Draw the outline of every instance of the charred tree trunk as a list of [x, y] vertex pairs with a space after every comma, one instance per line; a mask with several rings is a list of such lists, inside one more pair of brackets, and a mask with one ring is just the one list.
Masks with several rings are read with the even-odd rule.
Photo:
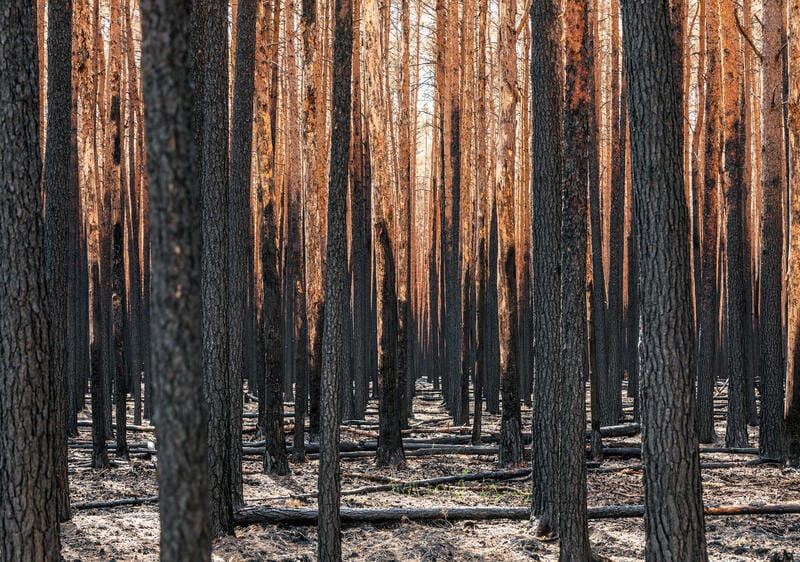
[[59, 516], [63, 516], [61, 482], [55, 478], [59, 471], [56, 449], [64, 445], [64, 412], [57, 395], [64, 393], [50, 365], [51, 344], [46, 283], [44, 229], [40, 188], [41, 174], [41, 155], [39, 121], [39, 100], [35, 5], [32, 1], [7, 4], [0, 13], [0, 33], [4, 37], [0, 61], [0, 98], [3, 102], [0, 112], [0, 153], [4, 154], [0, 170], [0, 304], [3, 338], [0, 348], [0, 370], [3, 374], [3, 389], [0, 395], [0, 509], [0, 558], [6, 560], [29, 559], [60, 560]]
[[541, 102], [538, 118], [533, 120], [532, 163], [533, 198], [534, 306], [534, 363], [533, 392], [534, 398], [533, 433], [540, 437], [533, 451], [533, 515], [536, 519], [536, 535], [545, 536], [558, 532], [560, 498], [558, 453], [560, 438], [558, 431], [559, 394], [558, 381], [552, 374], [560, 372], [560, 336], [554, 327], [560, 324], [560, 264], [562, 153], [562, 102], [563, 78], [561, 42], [560, 3], [554, 0], [533, 3], [531, 9], [531, 97]]
[[44, 176], [46, 200], [44, 228], [48, 300], [52, 345], [50, 353], [50, 367], [57, 390], [48, 406], [55, 409], [47, 415], [63, 417], [64, 423], [58, 424], [54, 442], [55, 482], [59, 521], [70, 519], [66, 437], [67, 420], [72, 417], [67, 400], [69, 386], [74, 384], [76, 376], [68, 357], [77, 348], [76, 334], [70, 329], [71, 321], [70, 309], [77, 297], [74, 274], [77, 257], [75, 238], [79, 218], [77, 214], [77, 179], [72, 180], [70, 169], [72, 161], [71, 119], [72, 101], [72, 61], [71, 57], [72, 37], [72, 3], [57, 0], [48, 3], [47, 125]]
[[517, 287], [514, 206], [516, 137], [516, 111], [519, 94], [517, 87], [516, 46], [516, 0], [510, 0], [503, 4], [499, 32], [499, 61], [502, 79], [499, 126], [499, 153], [496, 173], [497, 193], [497, 205], [500, 246], [498, 265], [498, 287], [500, 319], [500, 371], [502, 402], [501, 432], [499, 462], [501, 466], [514, 466], [523, 461], [523, 448], [521, 434], [520, 391], [520, 377], [518, 369], [517, 306]]
[[719, 172], [721, 160], [722, 115], [720, 111], [721, 95], [721, 71], [719, 43], [719, 0], [706, 0], [706, 36], [707, 40], [705, 80], [705, 143], [702, 215], [701, 283], [700, 296], [698, 303], [699, 350], [697, 395], [699, 440], [703, 443], [712, 443], [715, 438], [713, 407], [714, 388], [717, 379], [720, 290], [717, 276], [718, 256], [718, 192]]
[[591, 55], [592, 39], [589, 24], [590, 9], [588, 0], [566, 0], [564, 17], [565, 39], [565, 108], [563, 120], [563, 150], [564, 160], [562, 193], [561, 256], [560, 376], [559, 380], [561, 423], [559, 451], [561, 507], [559, 519], [560, 561], [577, 561], [591, 560], [586, 502], [585, 428], [586, 424], [584, 374], [587, 368], [586, 309], [587, 193], [587, 147], [589, 135], [589, 110], [593, 100], [586, 88], [591, 76]]
[[[325, 317], [322, 338], [322, 353], [320, 463], [318, 479], [320, 520], [318, 557], [322, 561], [338, 562], [341, 558], [341, 543], [339, 513], [340, 495], [339, 458], [340, 381], [347, 367], [345, 356], [345, 324], [350, 321], [348, 292], [347, 241], [347, 214], [348, 166], [350, 147], [351, 92], [350, 87], [353, 41], [353, 14], [350, 0], [335, 0], [335, 13], [333, 89], [333, 109], [328, 197], [326, 260], [324, 287]], [[344, 399], [350, 399], [349, 392]]]
[[203, 353], [205, 398], [209, 409], [208, 448], [210, 504], [210, 524], [212, 535], [218, 537], [233, 533], [233, 509], [240, 497], [236, 483], [241, 477], [241, 467], [237, 463], [234, 448], [241, 446], [240, 434], [232, 441], [233, 416], [236, 399], [229, 363], [228, 286], [228, 211], [229, 189], [228, 142], [228, 59], [227, 6], [222, 3], [204, 0], [202, 9], [205, 17], [202, 25], [204, 29], [203, 70], [204, 82], [202, 103], [196, 110], [203, 111], [202, 172], [202, 275]]
[[191, 41], [192, 14], [188, 3], [175, 4], [164, 0], [143, 0], [142, 5], [142, 58], [143, 92], [147, 110], [146, 115], [147, 155], [153, 231], [153, 330], [158, 336], [153, 343], [154, 383], [157, 387], [155, 417], [159, 454], [159, 481], [160, 553], [164, 560], [208, 559], [211, 554], [211, 535], [209, 521], [207, 410], [203, 394], [203, 335], [201, 281], [201, 205], [200, 178], [196, 165], [200, 147], [194, 143], [192, 127], [197, 106], [190, 71], [193, 51]]
[[[726, 434], [726, 447], [746, 447], [748, 442], [746, 396], [746, 376], [745, 305], [746, 296], [743, 278], [745, 274], [743, 222], [743, 198], [745, 191], [744, 162], [745, 157], [744, 94], [739, 35], [723, 31], [722, 35], [724, 106], [724, 165], [722, 182], [725, 202], [726, 240], [727, 266], [726, 271], [726, 290], [727, 294], [725, 313], [726, 370], [729, 383]], [[736, 8], [734, 0], [721, 0], [721, 23], [723, 30], [735, 27]]]
[[628, 79], [634, 205], [638, 246], [640, 250], [639, 291], [641, 311], [640, 338], [640, 363], [643, 437], [642, 456], [644, 466], [646, 551], [647, 559], [707, 559], [705, 537], [694, 394], [696, 352], [693, 326], [688, 211], [686, 204], [682, 168], [682, 78], [673, 58], [675, 43], [670, 27], [670, 10], [667, 2], [643, 2], [623, 0], [624, 56]]
[[761, 377], [761, 404], [759, 434], [759, 455], [771, 459], [782, 459], [784, 452], [783, 408], [784, 400], [784, 379], [785, 375], [783, 319], [781, 315], [784, 262], [784, 225], [783, 202], [787, 185], [785, 179], [782, 84], [782, 30], [785, 7], [783, 0], [766, 0], [764, 7], [764, 65], [762, 73], [762, 196], [761, 219], [761, 277], [759, 311], [759, 338], [760, 358], [758, 371]]

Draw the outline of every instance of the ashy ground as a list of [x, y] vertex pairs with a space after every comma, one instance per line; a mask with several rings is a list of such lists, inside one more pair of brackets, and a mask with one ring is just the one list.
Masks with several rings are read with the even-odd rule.
[[[429, 523], [406, 522], [382, 526], [362, 525], [343, 530], [343, 557], [348, 560], [382, 561], [395, 560], [557, 560], [558, 542], [533, 540], [529, 521], [450, 522], [438, 521]], [[72, 521], [62, 526], [63, 554], [66, 560], [158, 560], [159, 523], [156, 504], [75, 511]], [[800, 560], [800, 515], [756, 516], [707, 517], [706, 528], [710, 559], [717, 560], [767, 560], [771, 554], [786, 550]], [[364, 508], [486, 506], [529, 506], [531, 497], [529, 477], [510, 481], [461, 483], [405, 492], [388, 492], [344, 497], [342, 506]], [[731, 504], [800, 502], [800, 472], [773, 465], [755, 465], [703, 470], [704, 500], [706, 504]], [[73, 503], [157, 495], [156, 462], [151, 458], [114, 459], [115, 468], [99, 471], [89, 467], [90, 450], [70, 448], [70, 484]], [[275, 525], [252, 525], [236, 529], [236, 536], [215, 541], [214, 560], [237, 561], [274, 560], [315, 560], [316, 528]], [[405, 481], [497, 469], [495, 456], [444, 456], [410, 457], [404, 469], [377, 469], [371, 459], [342, 460], [342, 489], [373, 485], [388, 478]], [[248, 505], [316, 507], [315, 500], [286, 497], [316, 491], [317, 460], [291, 465], [292, 475], [280, 479], [262, 474], [260, 458], [244, 458], [244, 494]], [[642, 475], [637, 460], [607, 459], [602, 467], [633, 467], [617, 472], [588, 472], [588, 502], [590, 506], [643, 504]], [[590, 520], [590, 538], [596, 554], [611, 560], [642, 560], [644, 551], [644, 525], [639, 519]], [[422, 394], [415, 399], [413, 424], [445, 417], [440, 402], [421, 385]], [[752, 455], [702, 454], [702, 462], [753, 460]], [[497, 431], [500, 417], [484, 414], [484, 432]], [[153, 440], [152, 433], [130, 432], [129, 443]], [[606, 443], [638, 445], [639, 436], [606, 440]], [[82, 427], [78, 443], [90, 443], [90, 428]], [[420, 426], [428, 428], [448, 428], [446, 420]], [[343, 432], [342, 438], [355, 441], [368, 438]], [[757, 433], [751, 427], [751, 444], [757, 444]], [[724, 436], [724, 422], [719, 420], [718, 435]], [[412, 436], [431, 438], [437, 434], [426, 433]], [[244, 425], [251, 426], [254, 420], [247, 418]], [[524, 408], [524, 414], [530, 421], [530, 411]], [[254, 403], [246, 406], [254, 412]]]

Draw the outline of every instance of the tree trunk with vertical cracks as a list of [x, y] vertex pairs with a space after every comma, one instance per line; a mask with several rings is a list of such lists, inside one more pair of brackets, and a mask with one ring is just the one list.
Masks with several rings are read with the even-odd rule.
[[159, 515], [160, 519], [160, 553], [163, 560], [205, 560], [211, 556], [211, 536], [209, 521], [207, 410], [203, 392], [203, 335], [201, 277], [201, 185], [197, 161], [200, 155], [192, 128], [197, 108], [190, 71], [193, 54], [191, 38], [191, 9], [187, 3], [176, 3], [165, 0], [143, 0], [141, 4], [143, 91], [146, 108], [146, 137], [153, 238], [152, 266], [153, 332], [159, 336], [153, 340], [153, 382], [157, 389], [154, 413], [158, 446]]
[[532, 99], [540, 103], [538, 118], [533, 120], [532, 159], [533, 252], [535, 257], [533, 278], [534, 294], [534, 328], [533, 433], [538, 436], [533, 452], [533, 479], [534, 485], [532, 513], [537, 522], [536, 535], [543, 536], [558, 532], [559, 507], [560, 503], [558, 454], [559, 438], [558, 428], [559, 398], [558, 381], [554, 374], [560, 372], [560, 338], [555, 326], [560, 326], [560, 270], [562, 141], [562, 96], [563, 82], [560, 3], [555, 0], [532, 3], [531, 14], [531, 69]]
[[[739, 34], [724, 32], [722, 38], [724, 89], [724, 154], [723, 185], [725, 204], [727, 265], [726, 270], [726, 303], [725, 314], [726, 370], [729, 383], [726, 434], [726, 447], [746, 447], [748, 442], [746, 397], [745, 310], [745, 290], [743, 277], [745, 273], [743, 230], [743, 195], [745, 191], [744, 162], [745, 157], [744, 96]], [[734, 0], [721, 0], [721, 22], [723, 29], [734, 29], [737, 9]]]
[[51, 343], [46, 282], [44, 232], [40, 191], [41, 171], [38, 76], [35, 5], [32, 1], [6, 4], [0, 12], [0, 31], [3, 41], [0, 63], [0, 230], [0, 301], [2, 338], [0, 346], [0, 372], [3, 378], [3, 387], [0, 393], [0, 560], [59, 560], [59, 493], [57, 447], [62, 446], [64, 418], [57, 396], [62, 390], [50, 364]]
[[782, 28], [785, 6], [782, 0], [766, 0], [764, 7], [764, 65], [762, 73], [762, 178], [761, 237], [761, 281], [759, 311], [759, 337], [760, 359], [758, 371], [761, 377], [761, 404], [759, 434], [759, 455], [764, 458], [782, 459], [784, 452], [783, 408], [784, 400], [784, 337], [781, 311], [782, 307], [784, 228], [783, 202], [786, 188], [784, 155], [783, 108], [781, 91], [782, 73]]
[[559, 518], [560, 560], [577, 562], [591, 559], [586, 508], [585, 413], [585, 392], [584, 375], [587, 365], [586, 310], [587, 190], [587, 146], [589, 135], [589, 112], [593, 99], [586, 87], [591, 75], [591, 32], [589, 28], [589, 0], [566, 0], [564, 14], [565, 42], [565, 108], [563, 120], [564, 156], [562, 199], [561, 256], [560, 375], [559, 379], [561, 423], [559, 451], [561, 505]]
[[[341, 558], [341, 545], [339, 511], [340, 497], [339, 459], [340, 382], [349, 366], [345, 353], [346, 324], [351, 320], [349, 302], [349, 274], [347, 260], [347, 220], [348, 164], [350, 156], [351, 100], [350, 86], [353, 42], [353, 14], [350, 0], [335, 0], [333, 93], [333, 107], [327, 221], [326, 263], [324, 285], [324, 331], [322, 335], [322, 354], [320, 460], [318, 480], [320, 517], [318, 558], [324, 562], [338, 562]], [[343, 397], [349, 401], [350, 392]]]
[[202, 180], [202, 270], [203, 352], [205, 397], [209, 410], [208, 437], [209, 486], [210, 494], [210, 524], [212, 535], [216, 537], [231, 534], [233, 530], [233, 510], [238, 498], [235, 482], [242, 469], [235, 462], [234, 447], [240, 446], [241, 436], [237, 435], [233, 442], [231, 432], [233, 421], [235, 399], [229, 362], [228, 289], [228, 208], [229, 186], [228, 147], [228, 66], [227, 5], [211, 0], [204, 0], [204, 87], [203, 98], [196, 110], [203, 111]]
[[55, 488], [58, 499], [58, 519], [64, 522], [70, 518], [69, 495], [67, 474], [66, 421], [74, 416], [66, 409], [73, 406], [64, 399], [69, 395], [68, 386], [75, 383], [75, 373], [68, 356], [77, 348], [76, 334], [69, 329], [71, 305], [76, 301], [77, 294], [73, 273], [77, 258], [74, 236], [77, 232], [77, 184], [71, 180], [70, 165], [73, 157], [71, 140], [72, 74], [71, 48], [72, 44], [72, 4], [66, 0], [48, 1], [47, 131], [44, 178], [46, 197], [44, 232], [49, 314], [52, 340], [50, 366], [54, 383], [58, 390], [49, 406], [56, 409], [48, 415], [61, 415], [65, 423], [59, 424], [54, 453], [56, 482]]
[[656, 560], [707, 560], [705, 537], [694, 394], [696, 351], [693, 325], [689, 235], [689, 216], [686, 204], [682, 170], [683, 146], [681, 114], [682, 77], [673, 60], [674, 40], [671, 30], [669, 2], [643, 2], [636, 0], [623, 0], [624, 54], [628, 79], [634, 208], [639, 249], [640, 356], [645, 500], [646, 558]]

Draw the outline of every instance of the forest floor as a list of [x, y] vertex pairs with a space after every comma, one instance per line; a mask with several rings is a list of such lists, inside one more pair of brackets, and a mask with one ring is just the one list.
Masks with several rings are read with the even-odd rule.
[[[558, 542], [533, 540], [530, 522], [501, 520], [363, 525], [343, 529], [343, 557], [347, 560], [557, 560]], [[67, 560], [158, 560], [159, 528], [157, 504], [73, 511], [73, 520], [62, 526], [63, 557]], [[706, 536], [711, 560], [767, 560], [771, 553], [784, 550], [800, 558], [800, 515], [706, 517]], [[342, 507], [362, 508], [487, 506], [524, 507], [531, 504], [531, 482], [529, 478], [489, 483], [467, 482], [405, 492], [387, 492], [343, 497]], [[779, 503], [800, 501], [800, 472], [771, 465], [756, 465], [702, 470], [705, 504]], [[90, 469], [90, 450], [70, 448], [70, 480], [72, 503], [157, 496], [156, 464], [152, 458], [113, 459], [117, 466], [107, 470]], [[284, 525], [252, 525], [236, 528], [236, 536], [214, 541], [214, 559], [228, 561], [274, 560], [315, 560], [316, 528]], [[408, 458], [404, 469], [377, 469], [371, 458], [342, 459], [342, 490], [375, 484], [384, 476], [403, 481], [496, 470], [496, 456], [446, 455]], [[317, 460], [291, 465], [291, 476], [273, 477], [262, 474], [260, 458], [244, 457], [244, 495], [247, 504], [280, 507], [317, 507], [314, 499], [274, 499], [316, 491]], [[634, 467], [607, 473], [588, 471], [588, 506], [643, 504], [642, 473], [635, 468], [640, 459], [604, 459], [602, 467]], [[642, 519], [590, 520], [590, 539], [596, 554], [611, 560], [643, 560], [644, 532]], [[440, 401], [427, 391], [415, 399], [413, 423], [446, 417]], [[753, 460], [753, 455], [701, 454], [702, 462]], [[484, 413], [483, 433], [499, 430], [499, 416]], [[638, 437], [604, 438], [604, 444], [636, 446]], [[153, 433], [129, 432], [129, 443], [153, 440]], [[77, 443], [91, 443], [90, 428], [82, 427]], [[718, 446], [724, 446], [724, 420], [717, 421]], [[750, 428], [750, 445], [757, 444], [757, 428]], [[342, 440], [370, 439], [342, 432]], [[424, 426], [446, 428], [449, 422], [441, 421]], [[254, 425], [255, 419], [245, 418], [245, 428]], [[426, 433], [412, 436], [430, 438], [437, 434]], [[255, 412], [255, 404], [247, 403], [246, 410]], [[530, 421], [530, 410], [523, 408], [523, 415]], [[245, 442], [256, 437], [245, 433]]]

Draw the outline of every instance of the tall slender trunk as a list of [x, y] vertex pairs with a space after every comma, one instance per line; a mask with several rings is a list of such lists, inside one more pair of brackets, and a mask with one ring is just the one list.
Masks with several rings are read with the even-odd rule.
[[791, 182], [789, 193], [789, 218], [790, 226], [789, 237], [787, 299], [789, 306], [788, 315], [787, 378], [785, 404], [785, 430], [788, 461], [792, 467], [800, 467], [800, 286], [800, 184], [796, 181], [800, 176], [800, 77], [796, 71], [800, 66], [800, 42], [793, 39], [800, 37], [800, 3], [796, 0], [789, 0], [788, 30], [791, 38], [788, 48], [788, 66], [794, 72], [789, 72], [788, 89], [788, 123], [790, 154], [789, 162]]
[[562, 153], [562, 93], [564, 80], [562, 66], [560, 5], [557, 0], [534, 2], [531, 9], [531, 98], [541, 101], [538, 118], [533, 121], [533, 136], [531, 148], [532, 163], [533, 251], [535, 256], [533, 277], [534, 297], [534, 357], [533, 394], [534, 398], [533, 433], [538, 436], [539, 444], [533, 451], [533, 515], [537, 522], [536, 534], [543, 537], [558, 532], [560, 496], [558, 449], [560, 440], [558, 429], [559, 396], [558, 381], [552, 374], [560, 372], [560, 336], [553, 326], [560, 325], [560, 265]]
[[498, 287], [500, 319], [500, 368], [502, 403], [502, 412], [499, 463], [503, 466], [513, 466], [523, 461], [520, 403], [520, 378], [518, 369], [517, 306], [517, 286], [514, 205], [516, 138], [516, 112], [519, 95], [517, 84], [516, 49], [516, 0], [503, 3], [500, 19], [498, 44], [501, 79], [499, 133], [498, 137], [500, 146], [496, 172], [498, 221], [500, 245]]
[[77, 225], [77, 182], [71, 179], [72, 144], [71, 140], [72, 80], [71, 48], [72, 44], [72, 3], [63, 1], [48, 2], [47, 97], [48, 107], [44, 173], [45, 205], [44, 238], [49, 310], [52, 344], [50, 354], [51, 375], [58, 391], [47, 406], [54, 408], [48, 415], [61, 417], [64, 423], [59, 423], [54, 437], [55, 489], [58, 500], [58, 517], [62, 522], [70, 519], [69, 495], [67, 469], [66, 425], [71, 413], [66, 409], [72, 406], [65, 398], [76, 376], [68, 357], [77, 346], [75, 335], [70, 329], [70, 305], [76, 301], [77, 293], [73, 274], [77, 258], [74, 241]]
[[[745, 274], [744, 251], [743, 199], [745, 191], [744, 162], [745, 151], [744, 124], [744, 94], [741, 57], [739, 36], [724, 31], [722, 35], [724, 115], [724, 139], [723, 143], [724, 165], [722, 180], [725, 202], [727, 269], [726, 282], [727, 298], [725, 320], [726, 346], [726, 367], [729, 384], [728, 391], [728, 412], [726, 432], [726, 445], [730, 447], [747, 447], [746, 377], [745, 304], [746, 295], [743, 278]], [[733, 0], [721, 0], [721, 25], [723, 29], [734, 29], [737, 8]]]
[[761, 172], [762, 192], [761, 227], [761, 272], [759, 328], [760, 359], [758, 372], [761, 376], [761, 412], [759, 432], [759, 453], [762, 458], [782, 459], [784, 452], [783, 404], [784, 400], [784, 340], [782, 308], [784, 228], [783, 200], [787, 185], [785, 179], [782, 91], [781, 31], [785, 6], [782, 0], [766, 0], [764, 8], [764, 65], [762, 73], [762, 168]]
[[561, 504], [559, 521], [560, 561], [577, 561], [591, 560], [586, 502], [585, 424], [585, 374], [587, 368], [586, 309], [587, 193], [586, 185], [588, 177], [587, 146], [590, 134], [589, 113], [593, 100], [586, 88], [591, 76], [592, 34], [589, 27], [590, 9], [588, 0], [566, 0], [565, 5], [565, 104], [563, 132], [564, 162], [562, 189], [560, 331], [561, 344], [559, 381], [561, 422], [559, 450]]

